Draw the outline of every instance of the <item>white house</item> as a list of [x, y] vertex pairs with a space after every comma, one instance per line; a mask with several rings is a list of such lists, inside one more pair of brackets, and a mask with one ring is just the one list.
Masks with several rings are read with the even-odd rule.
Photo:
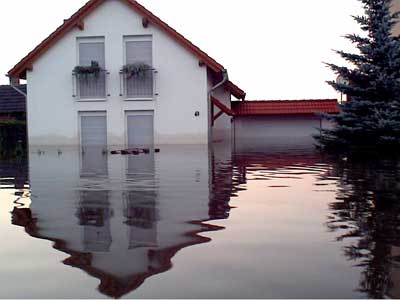
[[245, 93], [228, 79], [225, 68], [134, 0], [90, 0], [7, 73], [15, 81], [27, 79], [27, 111], [29, 146], [51, 145], [55, 146], [94, 145], [103, 147], [122, 146], [151, 146], [155, 144], [207, 144], [214, 139], [230, 138], [231, 129], [230, 116], [222, 116], [222, 113], [230, 113], [231, 96], [241, 99], [245, 99]]
[[[27, 114], [29, 145], [33, 148], [37, 146], [95, 146], [101, 149], [120, 149], [124, 147], [151, 147], [155, 145], [178, 144], [208, 144], [212, 142], [230, 142], [233, 136], [236, 143], [248, 144], [249, 139], [271, 144], [301, 140], [308, 144], [313, 143], [312, 135], [324, 124], [316, 113], [339, 113], [337, 100], [271, 101], [245, 101], [245, 92], [230, 81], [224, 67], [134, 0], [90, 0], [46, 39], [7, 73], [14, 84], [21, 79], [27, 79]], [[240, 101], [232, 102], [232, 96]]]

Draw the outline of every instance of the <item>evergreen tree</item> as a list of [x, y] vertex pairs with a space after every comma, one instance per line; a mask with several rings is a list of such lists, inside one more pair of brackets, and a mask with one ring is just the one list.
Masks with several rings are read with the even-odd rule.
[[342, 51], [335, 52], [352, 64], [352, 68], [338, 66], [334, 64], [327, 64], [335, 73], [345, 79], [344, 82], [327, 81], [330, 85], [338, 91], [347, 95], [351, 100], [342, 105], [342, 112], [335, 116], [325, 116], [336, 124], [333, 130], [322, 130], [321, 134], [317, 139], [322, 145], [329, 146], [361, 147], [392, 146], [400, 146], [400, 39], [392, 34], [400, 13], [391, 13], [391, 0], [360, 0], [363, 4], [366, 15], [353, 17], [360, 26], [365, 35], [349, 34], [344, 36], [356, 46], [358, 53], [349, 53]]

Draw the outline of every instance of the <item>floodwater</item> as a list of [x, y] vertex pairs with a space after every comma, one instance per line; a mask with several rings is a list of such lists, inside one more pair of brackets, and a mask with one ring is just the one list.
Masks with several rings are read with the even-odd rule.
[[233, 147], [216, 143], [212, 148], [197, 146], [161, 147], [161, 152], [134, 156], [104, 155], [97, 149], [88, 149], [83, 154], [75, 149], [30, 149], [29, 161], [21, 160], [0, 162], [0, 298], [365, 298], [400, 297], [400, 160], [394, 158], [346, 156], [332, 156], [315, 151], [312, 147]]

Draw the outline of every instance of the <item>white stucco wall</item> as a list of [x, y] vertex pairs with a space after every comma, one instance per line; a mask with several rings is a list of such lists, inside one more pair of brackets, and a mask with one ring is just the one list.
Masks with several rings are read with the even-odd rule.
[[[85, 30], [74, 29], [62, 38], [33, 64], [33, 71], [27, 73], [28, 91], [27, 112], [28, 110], [29, 141], [30, 145], [79, 145], [78, 111], [106, 111], [108, 126], [108, 145], [125, 145], [125, 111], [146, 110], [154, 110], [155, 144], [208, 144], [207, 68], [198, 66], [198, 59], [158, 29], [150, 24], [148, 28], [142, 27], [142, 18], [119, 0], [108, 0], [84, 20]], [[156, 92], [160, 95], [153, 101], [125, 101], [120, 95], [120, 86], [119, 71], [124, 63], [123, 36], [152, 35], [153, 45], [153, 65], [158, 71], [156, 82]], [[77, 64], [77, 37], [105, 37], [105, 52], [106, 68], [110, 73], [108, 90], [111, 96], [105, 102], [77, 102], [72, 96], [72, 70]], [[195, 111], [200, 111], [200, 117], [195, 117]]]
[[[304, 148], [312, 147], [316, 143], [312, 135], [318, 133], [318, 129], [321, 125], [320, 117], [314, 116], [249, 116], [247, 117], [239, 117], [235, 118], [233, 127], [235, 148], [238, 151], [249, 151], [253, 149], [278, 148], [287, 149], [291, 147], [306, 147]], [[328, 121], [322, 119], [322, 128], [328, 129], [332, 126]]]

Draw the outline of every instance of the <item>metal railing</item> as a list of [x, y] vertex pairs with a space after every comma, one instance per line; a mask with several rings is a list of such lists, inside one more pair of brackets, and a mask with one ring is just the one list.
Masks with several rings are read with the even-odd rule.
[[81, 100], [92, 100], [105, 99], [110, 95], [108, 89], [109, 81], [109, 77], [110, 73], [106, 70], [102, 70], [97, 74], [80, 74], [72, 71], [72, 97]]
[[155, 93], [156, 87], [156, 75], [159, 73], [153, 67], [152, 69], [146, 70], [140, 76], [136, 76], [126, 73], [122, 70], [119, 71], [120, 77], [120, 96], [129, 99], [152, 99], [159, 94]]

